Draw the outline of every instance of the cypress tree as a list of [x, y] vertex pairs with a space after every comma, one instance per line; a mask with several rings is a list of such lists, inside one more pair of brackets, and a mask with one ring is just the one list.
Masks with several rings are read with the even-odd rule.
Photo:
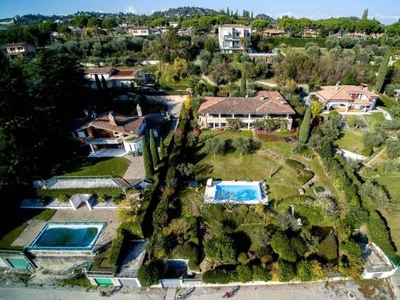
[[155, 141], [153, 129], [150, 129], [149, 132], [150, 144], [150, 148], [153, 165], [156, 170], [159, 164], [159, 156], [157, 146]]
[[102, 85], [99, 78], [97, 74], [95, 74], [95, 81], [97, 90], [100, 91], [102, 90]]
[[311, 123], [311, 108], [312, 107], [308, 106], [299, 130], [299, 141], [302, 143], [306, 143], [308, 139], [310, 131], [311, 126], [310, 121]]
[[154, 169], [152, 160], [149, 146], [147, 142], [146, 137], [144, 134], [142, 137], [142, 148], [143, 160], [146, 177], [146, 178], [151, 179], [153, 178], [154, 174]]
[[160, 159], [163, 160], [166, 158], [166, 150], [164, 146], [164, 143], [162, 137], [160, 137]]
[[382, 60], [378, 73], [377, 80], [376, 78], [375, 88], [378, 93], [382, 92], [382, 91], [384, 87], [389, 68], [389, 64], [391, 53], [390, 49], [388, 49], [385, 54], [385, 55]]
[[240, 95], [241, 97], [245, 97], [247, 93], [247, 83], [246, 76], [243, 71], [243, 73], [240, 83]]

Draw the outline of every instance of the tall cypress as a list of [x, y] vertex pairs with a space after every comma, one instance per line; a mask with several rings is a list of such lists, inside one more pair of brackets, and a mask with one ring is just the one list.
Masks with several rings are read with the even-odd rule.
[[95, 74], [95, 81], [97, 90], [100, 91], [102, 90], [102, 85], [98, 76], [98, 74]]
[[151, 155], [154, 168], [157, 169], [157, 168], [159, 164], [159, 156], [157, 147], [154, 136], [154, 132], [153, 129], [150, 129], [149, 131], [150, 147]]
[[299, 141], [302, 143], [306, 143], [308, 139], [310, 133], [311, 123], [311, 108], [312, 107], [308, 106], [302, 122], [300, 126], [299, 133]]
[[165, 159], [166, 155], [166, 150], [164, 144], [163, 139], [160, 135], [160, 159], [163, 160]]
[[143, 160], [146, 177], [146, 178], [151, 179], [153, 178], [154, 174], [154, 170], [153, 163], [149, 146], [147, 142], [146, 137], [144, 134], [142, 137], [142, 148]]

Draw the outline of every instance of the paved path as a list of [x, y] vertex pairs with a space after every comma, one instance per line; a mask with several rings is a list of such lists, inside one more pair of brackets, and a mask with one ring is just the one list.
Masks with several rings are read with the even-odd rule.
[[[222, 299], [225, 293], [237, 289], [236, 294], [231, 298], [235, 300], [263, 300], [267, 299], [280, 300], [324, 300], [328, 299], [333, 300], [343, 300], [352, 299], [363, 300], [372, 299], [393, 300], [388, 291], [388, 286], [384, 285], [378, 295], [367, 298], [358, 290], [358, 285], [348, 281], [343, 281], [339, 282], [319, 283], [305, 283], [295, 284], [285, 283], [270, 285], [237, 286], [201, 287], [187, 288], [182, 290], [157, 288], [145, 289], [124, 287], [118, 292], [109, 297], [115, 300], [176, 300], [175, 296], [190, 289], [194, 290], [184, 299], [212, 300]], [[108, 290], [105, 288], [90, 288], [89, 290], [63, 287], [55, 289], [50, 287], [30, 288], [0, 286], [0, 300], [70, 300], [83, 299], [87, 300], [104, 299], [99, 296], [100, 290]]]

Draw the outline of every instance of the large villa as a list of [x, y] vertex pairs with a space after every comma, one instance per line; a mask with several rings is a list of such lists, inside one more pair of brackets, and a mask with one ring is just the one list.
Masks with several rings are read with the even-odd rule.
[[198, 114], [199, 116], [199, 124], [204, 128], [209, 128], [213, 129], [227, 127], [229, 119], [239, 119], [241, 124], [241, 128], [245, 129], [249, 129], [253, 128], [253, 123], [267, 119], [284, 120], [287, 124], [287, 129], [291, 130], [292, 124], [292, 118], [295, 114], [295, 111], [279, 92], [275, 91], [260, 91], [253, 97], [206, 97], [206, 101], [201, 104]]

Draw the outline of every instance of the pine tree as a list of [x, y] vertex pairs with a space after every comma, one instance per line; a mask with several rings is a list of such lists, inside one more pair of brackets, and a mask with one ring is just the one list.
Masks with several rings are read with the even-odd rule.
[[302, 143], [306, 143], [308, 139], [310, 131], [311, 126], [310, 121], [311, 123], [311, 108], [310, 105], [307, 109], [300, 127], [299, 132], [299, 141]]
[[166, 150], [164, 146], [164, 143], [162, 137], [160, 137], [160, 159], [163, 160], [166, 158]]
[[146, 137], [144, 134], [142, 137], [142, 148], [143, 160], [146, 177], [148, 179], [152, 179], [154, 175], [154, 169], [149, 146], [147, 142]]
[[149, 132], [150, 144], [150, 148], [153, 165], [156, 170], [159, 164], [159, 156], [157, 147], [154, 136], [154, 132], [153, 129], [150, 129]]

